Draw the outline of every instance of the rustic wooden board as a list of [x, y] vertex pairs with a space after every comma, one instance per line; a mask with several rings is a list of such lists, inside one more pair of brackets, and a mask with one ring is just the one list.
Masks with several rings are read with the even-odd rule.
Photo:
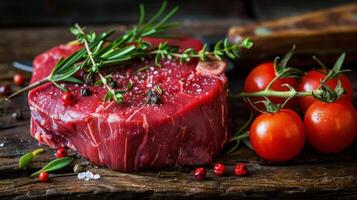
[[261, 62], [268, 58], [274, 59], [275, 55], [283, 55], [292, 48], [293, 45], [297, 45], [295, 51], [296, 55], [290, 64], [296, 65], [305, 65], [316, 66], [316, 62], [310, 57], [313, 55], [323, 58], [327, 64], [333, 63], [341, 52], [345, 52], [350, 55], [346, 60], [356, 62], [357, 56], [357, 36], [357, 3], [355, 3], [313, 12], [301, 15], [277, 19], [275, 20], [255, 23], [244, 26], [232, 26], [228, 32], [228, 37], [234, 41], [243, 37], [250, 37], [254, 42], [254, 48], [244, 52], [243, 59], [239, 60], [240, 64]]
[[[54, 158], [53, 151], [49, 149], [43, 154], [26, 170], [21, 170], [17, 167], [19, 156], [28, 151], [39, 147], [29, 135], [29, 113], [26, 103], [26, 96], [22, 96], [7, 105], [5, 110], [1, 107], [1, 116], [0, 120], [3, 124], [0, 130], [0, 199], [40, 199], [49, 198], [70, 199], [74, 198], [83, 199], [111, 198], [130, 199], [142, 198], [147, 199], [183, 199], [190, 198], [194, 199], [209, 198], [221, 199], [236, 198], [283, 198], [291, 195], [295, 198], [308, 197], [318, 199], [329, 199], [333, 197], [344, 199], [357, 198], [357, 145], [342, 153], [334, 155], [325, 155], [318, 153], [307, 146], [301, 155], [292, 161], [279, 165], [261, 160], [251, 151], [245, 148], [241, 148], [235, 153], [231, 155], [223, 154], [217, 157], [216, 161], [220, 161], [227, 165], [229, 174], [223, 177], [216, 177], [210, 169], [208, 173], [208, 179], [204, 181], [196, 181], [192, 174], [194, 168], [186, 167], [128, 174], [114, 171], [92, 165], [71, 153], [75, 158], [74, 163], [69, 167], [55, 174], [48, 183], [39, 183], [36, 178], [28, 178], [31, 173], [41, 168], [46, 163]], [[88, 181], [78, 180], [77, 174], [73, 173], [72, 168], [75, 163], [80, 163], [93, 172], [101, 174], [101, 179]], [[235, 124], [239, 125], [248, 115], [242, 103], [236, 103], [232, 106]], [[232, 175], [233, 167], [237, 162], [246, 162], [249, 170], [249, 175], [245, 177], [236, 177]], [[18, 120], [12, 118], [11, 114], [20, 109], [24, 119]], [[240, 80], [235, 80], [230, 83], [235, 89]]]
[[[206, 181], [196, 181], [193, 177], [193, 167], [184, 167], [128, 174], [93, 166], [86, 161], [76, 157], [75, 162], [69, 167], [55, 174], [48, 183], [39, 183], [35, 178], [29, 178], [30, 174], [37, 170], [54, 157], [53, 151], [46, 148], [47, 152], [38, 157], [27, 170], [19, 170], [17, 166], [19, 157], [25, 152], [38, 148], [37, 144], [29, 135], [29, 113], [26, 101], [26, 96], [21, 96], [4, 107], [0, 105], [0, 199], [44, 199], [48, 198], [65, 199], [113, 199], [201, 199], [205, 198], [226, 199], [246, 198], [255, 199], [267, 197], [281, 199], [287, 197], [297, 199], [305, 198], [324, 199], [338, 198], [343, 199], [357, 199], [357, 143], [345, 152], [334, 155], [325, 155], [317, 152], [307, 146], [299, 157], [287, 163], [279, 165], [261, 160], [251, 151], [245, 148], [241, 148], [236, 153], [229, 155], [223, 153], [215, 159], [227, 165], [230, 173], [223, 177], [215, 177], [210, 169]], [[38, 29], [31, 28], [27, 29], [14, 29], [0, 30], [0, 83], [11, 81], [14, 70], [7, 65], [14, 60], [32, 59], [36, 54], [58, 43], [64, 43], [72, 38], [68, 32], [67, 28], [46, 28]], [[209, 22], [186, 25], [181, 34], [197, 34], [200, 30], [200, 35], [216, 37], [216, 36], [223, 35], [229, 25], [243, 23], [238, 21], [218, 22]], [[101, 179], [93, 181], [79, 181], [71, 169], [75, 163], [81, 163], [93, 172], [101, 175]], [[239, 126], [248, 114], [244, 104], [236, 103], [232, 105], [233, 123]], [[233, 177], [232, 172], [233, 167], [238, 161], [247, 163], [249, 175], [245, 177]], [[232, 91], [239, 91], [243, 80], [231, 79], [230, 83]], [[10, 115], [20, 109], [24, 118], [23, 120], [14, 120]], [[124, 31], [126, 27], [122, 26], [110, 26]], [[95, 30], [102, 30], [109, 27], [95, 27]], [[356, 77], [357, 72], [349, 73], [352, 78]], [[353, 80], [356, 90], [357, 80]], [[234, 77], [242, 74], [230, 75]], [[71, 152], [72, 156], [76, 152]]]

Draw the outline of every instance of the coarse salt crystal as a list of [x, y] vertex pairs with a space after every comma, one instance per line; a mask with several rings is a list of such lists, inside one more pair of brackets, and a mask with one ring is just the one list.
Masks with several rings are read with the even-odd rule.
[[78, 173], [78, 177], [77, 175], [78, 179], [84, 179], [86, 177], [86, 173], [84, 172]]
[[100, 175], [99, 174], [95, 174], [93, 177], [93, 179], [96, 179], [94, 180], [99, 179], [100, 179]]
[[85, 179], [83, 180], [88, 181], [92, 179], [96, 180], [99, 179], [100, 179], [100, 175], [98, 174], [93, 174], [92, 172], [88, 171], [84, 172], [78, 173], [78, 179]]
[[87, 178], [92, 179], [94, 175], [92, 172], [88, 171], [87, 171], [85, 175], [86, 177]]

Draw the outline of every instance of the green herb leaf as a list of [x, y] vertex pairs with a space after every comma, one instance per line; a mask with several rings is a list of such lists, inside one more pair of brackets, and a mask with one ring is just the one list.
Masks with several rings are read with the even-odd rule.
[[346, 54], [344, 53], [342, 53], [336, 61], [332, 69], [333, 72], [337, 74], [338, 73], [340, 72], [342, 66], [345, 59]]
[[19, 168], [23, 168], [27, 167], [36, 156], [40, 153], [44, 151], [42, 148], [40, 149], [38, 149], [34, 151], [27, 153], [22, 156], [21, 157], [19, 161]]
[[243, 140], [242, 138], [243, 143], [251, 150], [254, 150], [251, 144], [249, 139], [248, 138], [244, 138]]
[[72, 162], [72, 158], [68, 157], [62, 157], [64, 158], [59, 158], [54, 160], [50, 162], [40, 170], [32, 174], [31, 177], [37, 176], [42, 172], [50, 172], [58, 170], [63, 168], [67, 166]]
[[139, 19], [138, 26], [140, 26], [144, 23], [145, 15], [145, 9], [143, 4], [140, 4], [140, 15]]
[[287, 67], [287, 64], [288, 62], [291, 58], [294, 53], [295, 48], [295, 44], [290, 51], [284, 56], [280, 62], [276, 62], [278, 61], [278, 57], [276, 58], [274, 63], [276, 75], [278, 75], [284, 71]]
[[72, 77], [67, 77], [69, 78], [63, 79], [63, 81], [68, 82], [76, 83], [80, 84], [84, 84], [82, 83], [84, 82], [76, 78]]
[[19, 168], [24, 168], [29, 165], [29, 163], [33, 160], [33, 156], [31, 152], [25, 154], [20, 158], [19, 163]]
[[133, 87], [133, 83], [131, 79], [130, 78], [127, 86], [127, 91], [130, 91]]
[[160, 86], [156, 84], [155, 87], [155, 88], [159, 95], [162, 95], [163, 93], [163, 91]]
[[238, 148], [241, 143], [242, 140], [243, 142], [248, 148], [252, 149], [252, 148], [249, 141], [249, 134], [248, 127], [251, 122], [252, 122], [253, 118], [253, 113], [250, 113], [249, 119], [244, 123], [242, 127], [241, 127], [231, 139], [229, 142], [231, 143], [235, 143], [235, 144], [228, 152], [228, 153], [232, 153], [233, 152]]
[[[167, 5], [167, 1], [164, 1], [157, 13], [150, 20], [145, 20], [145, 11], [144, 6], [140, 5], [140, 16], [138, 25], [128, 31], [113, 41], [108, 41], [108, 39], [115, 31], [108, 31], [97, 35], [93, 32], [85, 33], [85, 28], [76, 24], [70, 30], [76, 37], [79, 42], [83, 44], [82, 48], [65, 59], [60, 59], [49, 76], [39, 83], [51, 82], [59, 88], [66, 91], [66, 88], [62, 87], [58, 82], [83, 83], [73, 76], [80, 70], [86, 71], [90, 74], [95, 74], [104, 77], [101, 73], [101, 69], [110, 65], [116, 65], [116, 67], [123, 67], [122, 63], [135, 59], [139, 59], [143, 60], [147, 57], [154, 57], [156, 65], [160, 67], [160, 64], [163, 59], [178, 59], [181, 63], [188, 62], [194, 58], [204, 60], [216, 58], [220, 60], [224, 56], [234, 59], [238, 58], [240, 48], [250, 48], [253, 44], [250, 39], [245, 39], [237, 43], [233, 43], [226, 39], [220, 41], [215, 45], [213, 53], [208, 51], [208, 46], [204, 45], [203, 49], [199, 51], [189, 48], [182, 51], [176, 46], [169, 45], [167, 42], [160, 43], [157, 48], [152, 48], [148, 42], [143, 41], [143, 37], [148, 36], [154, 37], [161, 35], [164, 31], [177, 25], [178, 23], [168, 21], [170, 20], [179, 7], [174, 7], [165, 14], [165, 10]], [[107, 90], [104, 100], [114, 100], [117, 102], [122, 102], [123, 93], [112, 90], [107, 84], [103, 77], [99, 82], [104, 84]], [[33, 85], [26, 87], [30, 89], [41, 84]]]

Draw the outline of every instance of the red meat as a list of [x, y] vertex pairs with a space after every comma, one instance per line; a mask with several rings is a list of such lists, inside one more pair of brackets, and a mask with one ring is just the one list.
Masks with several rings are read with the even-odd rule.
[[[124, 102], [120, 104], [115, 102], [103, 102], [106, 90], [101, 86], [87, 86], [91, 92], [91, 96], [82, 96], [80, 91], [83, 85], [67, 83], [61, 83], [72, 92], [75, 98], [75, 104], [70, 106], [64, 106], [61, 97], [63, 92], [51, 83], [47, 83], [30, 91], [28, 96], [31, 113], [31, 135], [41, 143], [48, 145], [52, 148], [67, 147], [77, 150], [81, 155], [98, 165], [103, 165], [116, 170], [125, 171], [135, 171], [179, 165], [193, 165], [210, 163], [215, 155], [220, 151], [229, 137], [227, 130], [227, 80], [224, 74], [207, 76], [195, 70], [199, 60], [195, 60], [182, 64], [177, 60], [161, 60], [161, 67], [155, 66], [154, 59], [148, 59], [144, 61], [134, 61], [122, 66], [115, 66], [105, 70], [106, 75], [110, 72], [119, 89], [126, 89], [129, 81], [133, 83], [132, 89], [124, 94]], [[66, 57], [80, 48], [79, 46], [59, 45], [36, 57], [34, 61], [34, 70], [32, 82], [42, 79], [49, 75], [56, 62], [62, 57]], [[189, 39], [182, 39], [168, 40], [169, 43], [185, 48], [191, 47], [198, 50], [203, 46], [199, 40]], [[160, 98], [160, 104], [147, 104], [147, 93], [157, 85], [164, 91]], [[154, 44], [159, 40], [150, 38], [146, 40]], [[143, 66], [145, 70], [137, 72]]]

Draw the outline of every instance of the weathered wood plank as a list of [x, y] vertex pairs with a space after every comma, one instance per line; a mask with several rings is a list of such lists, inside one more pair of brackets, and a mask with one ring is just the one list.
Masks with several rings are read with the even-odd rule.
[[[0, 199], [44, 199], [48, 198], [65, 199], [110, 199], [114, 198], [127, 199], [200, 199], [206, 198], [223, 199], [248, 198], [252, 199], [265, 198], [293, 198], [300, 199], [304, 198], [325, 199], [335, 198], [344, 199], [357, 199], [357, 144], [342, 153], [334, 155], [325, 155], [319, 153], [307, 146], [301, 155], [290, 162], [279, 165], [261, 160], [250, 150], [243, 148], [231, 155], [223, 154], [215, 159], [227, 165], [229, 173], [226, 177], [216, 177], [210, 169], [207, 181], [195, 181], [192, 175], [193, 167], [184, 167], [128, 174], [93, 166], [78, 157], [71, 166], [55, 174], [49, 183], [40, 183], [34, 178], [29, 178], [30, 174], [39, 169], [49, 161], [54, 158], [52, 150], [40, 155], [27, 170], [21, 170], [17, 168], [19, 156], [25, 152], [39, 147], [29, 134], [29, 114], [25, 95], [16, 99], [5, 108], [0, 106], [0, 122], [4, 122], [0, 128]], [[4, 54], [0, 56], [0, 60], [8, 64], [15, 59], [32, 59], [34, 55], [58, 43], [62, 43], [72, 39], [66, 28], [47, 28], [39, 30], [36, 29], [0, 30], [0, 37], [4, 38], [0, 43], [0, 49]], [[210, 24], [193, 24], [193, 28], [183, 28], [184, 33], [190, 34], [200, 31], [206, 36], [216, 36], [224, 33], [228, 24], [240, 22], [230, 21], [219, 26], [218, 22]], [[74, 163], [82, 163], [87, 168], [103, 177], [99, 180], [86, 182], [77, 179], [75, 174], [71, 171]], [[240, 125], [247, 117], [247, 111], [244, 104], [238, 103], [231, 107], [235, 125]], [[247, 177], [233, 177], [232, 172], [233, 166], [238, 162], [246, 162], [250, 173]], [[0, 65], [0, 78], [10, 83], [14, 71], [6, 65]], [[239, 91], [243, 80], [235, 80], [230, 81], [232, 91]], [[24, 116], [24, 120], [14, 120], [10, 114], [20, 109]], [[126, 27], [111, 26], [123, 32]], [[107, 27], [96, 27], [95, 30], [103, 30]], [[230, 76], [244, 76], [241, 72]], [[353, 72], [349, 76], [356, 77], [357, 73]], [[353, 80], [356, 89], [357, 80]], [[5, 50], [9, 47], [9, 53]]]
[[243, 37], [250, 37], [254, 42], [254, 48], [244, 51], [243, 58], [239, 62], [244, 65], [248, 62], [251, 64], [264, 61], [268, 58], [273, 59], [277, 55], [283, 55], [292, 48], [295, 43], [296, 47], [296, 55], [290, 64], [295, 66], [300, 65], [316, 65], [316, 62], [310, 57], [313, 55], [324, 58], [326, 63], [330, 64], [334, 63], [335, 59], [341, 52], [345, 52], [349, 55], [346, 60], [355, 62], [357, 53], [357, 39], [355, 36], [357, 33], [357, 3], [342, 6], [296, 16], [283, 18], [271, 21], [262, 22], [251, 24], [244, 26], [235, 26], [231, 27], [228, 33], [228, 37], [233, 41]]
[[[7, 138], [0, 150], [0, 193], [1, 199], [42, 199], [49, 198], [70, 199], [75, 197], [81, 199], [113, 198], [130, 199], [134, 198], [155, 199], [183, 199], [188, 198], [192, 199], [211, 198], [219, 199], [236, 198], [284, 198], [292, 195], [296, 198], [303, 197], [309, 197], [317, 199], [329, 199], [332, 195], [344, 199], [357, 198], [357, 145], [342, 153], [335, 155], [325, 155], [317, 152], [308, 147], [304, 149], [303, 153], [291, 162], [279, 165], [261, 160], [250, 150], [243, 148], [231, 155], [224, 154], [215, 159], [227, 165], [229, 173], [224, 177], [216, 177], [210, 169], [207, 181], [195, 181], [192, 175], [194, 168], [184, 167], [129, 174], [114, 171], [90, 165], [84, 160], [77, 158], [71, 166], [54, 175], [49, 183], [39, 183], [36, 178], [29, 178], [30, 174], [39, 169], [52, 159], [54, 151], [46, 148], [48, 152], [39, 156], [27, 170], [21, 170], [17, 167], [19, 156], [26, 151], [32, 150], [38, 147], [35, 141], [29, 137], [29, 124], [19, 125], [17, 121], [12, 120], [9, 124], [17, 127], [1, 130], [0, 135], [1, 140]], [[101, 175], [102, 179], [94, 181], [79, 181], [71, 169], [75, 163], [80, 163], [93, 172]], [[233, 166], [238, 162], [246, 162], [250, 173], [247, 177], [233, 177]], [[25, 105], [26, 97], [20, 97], [8, 106], [10, 111], [21, 102]], [[245, 117], [247, 112], [235, 114], [235, 124], [239, 124]], [[235, 104], [234, 110], [243, 110], [244, 104]], [[28, 117], [23, 121], [28, 123]], [[4, 115], [11, 114], [7, 111]]]

